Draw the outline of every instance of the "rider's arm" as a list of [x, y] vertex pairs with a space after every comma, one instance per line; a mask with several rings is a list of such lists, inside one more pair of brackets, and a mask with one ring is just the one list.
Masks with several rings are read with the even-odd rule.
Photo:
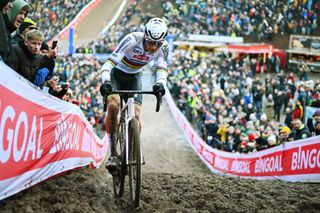
[[132, 34], [129, 34], [123, 38], [120, 42], [116, 49], [113, 51], [107, 60], [103, 65], [100, 70], [101, 70], [101, 78], [102, 82], [107, 81], [105, 80], [110, 80], [110, 73], [113, 68], [122, 60], [127, 50], [129, 50], [132, 45], [133, 42], [132, 42], [134, 38]]
[[156, 75], [156, 83], [161, 83], [164, 85], [166, 85], [167, 79], [167, 61], [169, 50], [168, 44], [165, 44], [161, 47], [159, 55], [156, 61], [156, 68], [157, 66]]

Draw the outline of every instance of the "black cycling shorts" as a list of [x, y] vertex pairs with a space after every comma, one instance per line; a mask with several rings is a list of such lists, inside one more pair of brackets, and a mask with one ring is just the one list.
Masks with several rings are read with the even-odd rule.
[[[129, 74], [122, 71], [114, 67], [111, 71], [111, 83], [114, 89], [119, 90], [138, 90], [140, 91], [142, 89], [141, 72], [133, 74]], [[142, 96], [141, 94], [137, 94], [134, 99], [136, 103], [140, 104], [141, 106], [142, 102]]]

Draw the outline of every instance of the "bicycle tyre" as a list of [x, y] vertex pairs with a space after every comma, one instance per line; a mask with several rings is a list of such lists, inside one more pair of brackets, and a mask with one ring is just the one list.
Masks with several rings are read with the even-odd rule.
[[140, 141], [140, 134], [139, 123], [137, 119], [133, 118], [129, 123], [129, 132], [128, 130], [129, 136], [129, 159], [129, 166], [128, 164], [129, 170], [129, 180], [130, 198], [131, 204], [135, 207], [139, 207], [140, 203], [140, 198], [141, 176], [141, 162]]
[[122, 197], [124, 193], [124, 189], [125, 177], [127, 172], [126, 159], [126, 147], [125, 139], [126, 135], [125, 130], [125, 123], [124, 121], [120, 121], [118, 133], [117, 144], [117, 150], [119, 161], [119, 165], [116, 172], [113, 176], [113, 182], [114, 196], [117, 198]]

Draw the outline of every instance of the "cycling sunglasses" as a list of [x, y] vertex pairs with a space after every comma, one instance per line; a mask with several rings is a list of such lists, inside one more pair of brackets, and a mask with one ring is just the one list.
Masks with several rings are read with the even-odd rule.
[[148, 40], [146, 37], [145, 39], [145, 43], [150, 46], [154, 46], [161, 47], [163, 43], [163, 41], [154, 41]]

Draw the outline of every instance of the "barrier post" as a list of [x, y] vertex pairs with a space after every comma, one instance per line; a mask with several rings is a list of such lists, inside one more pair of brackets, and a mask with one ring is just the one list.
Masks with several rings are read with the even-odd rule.
[[69, 30], [69, 55], [72, 55], [74, 52], [74, 29], [72, 26]]

